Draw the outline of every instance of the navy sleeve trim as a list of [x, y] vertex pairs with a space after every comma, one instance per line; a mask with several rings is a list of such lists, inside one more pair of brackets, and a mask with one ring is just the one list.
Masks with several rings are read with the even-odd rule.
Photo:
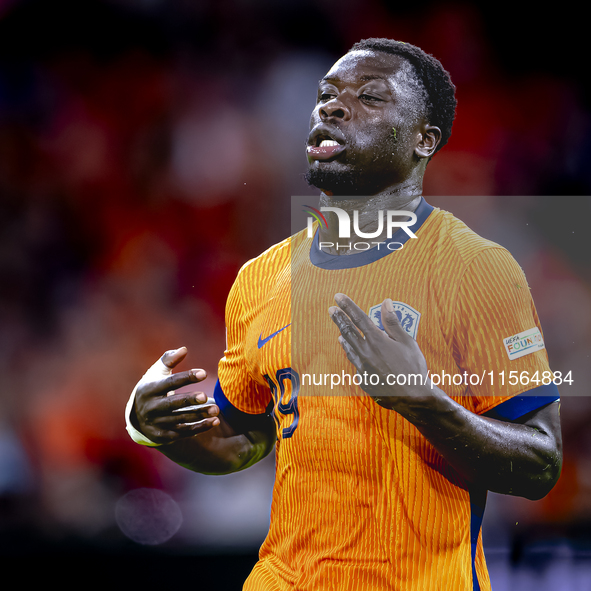
[[473, 585], [471, 591], [481, 591], [481, 589], [476, 570], [476, 555], [478, 540], [481, 531], [486, 502], [486, 491], [477, 491], [470, 490], [470, 511], [471, 515], [470, 526], [471, 552], [472, 576]]
[[269, 407], [265, 413], [257, 414], [252, 414], [244, 412], [236, 408], [227, 398], [224, 393], [218, 380], [215, 386], [213, 396], [216, 404], [219, 408], [221, 413], [233, 429], [240, 433], [251, 431], [263, 430], [268, 425], [269, 417]]
[[531, 412], [539, 409], [553, 402], [557, 401], [560, 397], [557, 386], [553, 384], [544, 385], [537, 387], [502, 403], [485, 413], [487, 417], [504, 420], [514, 420]]

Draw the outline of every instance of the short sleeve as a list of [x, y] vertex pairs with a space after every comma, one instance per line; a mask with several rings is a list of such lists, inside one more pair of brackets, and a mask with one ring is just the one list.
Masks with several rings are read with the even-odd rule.
[[[558, 390], [552, 382], [553, 375], [549, 366], [542, 330], [524, 273], [513, 257], [503, 247], [485, 249], [473, 259], [461, 278], [455, 303], [453, 346], [456, 363], [469, 382], [467, 396], [460, 402], [479, 415], [495, 408], [511, 407], [511, 413], [518, 416], [558, 399]], [[518, 404], [526, 398], [525, 403]]]
[[271, 399], [271, 393], [268, 387], [257, 382], [252, 378], [246, 353], [246, 337], [250, 319], [252, 318], [241, 299], [240, 273], [231, 290], [227, 301], [225, 317], [226, 321], [226, 348], [224, 356], [218, 364], [218, 381], [214, 393], [215, 400], [225, 418], [234, 426], [244, 421], [248, 421], [256, 415], [266, 415]]

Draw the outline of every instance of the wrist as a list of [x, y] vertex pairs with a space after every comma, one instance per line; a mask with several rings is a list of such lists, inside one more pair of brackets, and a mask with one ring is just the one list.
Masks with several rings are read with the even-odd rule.
[[393, 397], [392, 403], [392, 408], [416, 426], [432, 424], [435, 417], [440, 417], [453, 411], [454, 403], [452, 399], [444, 392], [429, 382], [425, 384], [411, 386], [406, 389], [404, 395], [398, 395]]
[[135, 412], [134, 408], [137, 385], [132, 392], [127, 404], [125, 412], [126, 430], [133, 441], [141, 445], [152, 447], [158, 447], [162, 445], [151, 440], [142, 433], [136, 426], [137, 422], [133, 420], [135, 417]]

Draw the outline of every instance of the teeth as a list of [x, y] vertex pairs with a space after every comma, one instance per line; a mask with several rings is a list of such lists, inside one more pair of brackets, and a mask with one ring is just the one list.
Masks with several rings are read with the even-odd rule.
[[333, 140], [322, 140], [319, 145], [319, 147], [325, 147], [334, 146], [338, 146], [339, 144], [337, 141]]

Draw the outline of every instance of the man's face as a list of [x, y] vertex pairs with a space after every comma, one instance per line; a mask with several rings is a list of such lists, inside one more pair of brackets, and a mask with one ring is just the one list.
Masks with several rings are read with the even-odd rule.
[[309, 183], [335, 195], [372, 195], [403, 182], [409, 175], [416, 161], [415, 148], [421, 135], [421, 127], [424, 123], [424, 103], [420, 87], [413, 76], [410, 64], [402, 58], [387, 53], [370, 51], [355, 51], [347, 54], [334, 65], [319, 84], [317, 103], [311, 117], [311, 130], [307, 144], [309, 167], [307, 178]]

